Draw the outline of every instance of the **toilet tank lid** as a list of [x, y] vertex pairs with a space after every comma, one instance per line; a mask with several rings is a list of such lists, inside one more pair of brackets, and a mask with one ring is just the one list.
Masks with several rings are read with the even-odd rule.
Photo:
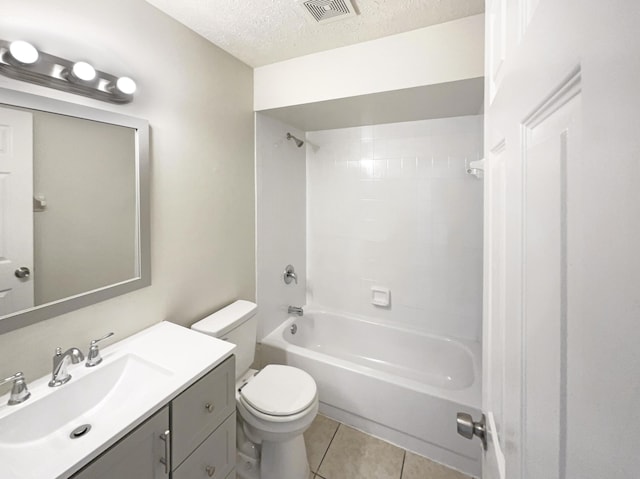
[[215, 312], [192, 325], [191, 329], [220, 338], [249, 319], [254, 316], [257, 310], [257, 305], [252, 302], [244, 300], [238, 300], [233, 303]]

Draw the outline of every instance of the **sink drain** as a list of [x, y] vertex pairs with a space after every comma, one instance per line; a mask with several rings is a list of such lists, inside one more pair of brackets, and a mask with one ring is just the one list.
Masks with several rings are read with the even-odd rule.
[[76, 439], [82, 437], [88, 433], [91, 429], [91, 425], [89, 424], [84, 424], [74, 429], [70, 434], [70, 438], [72, 439]]

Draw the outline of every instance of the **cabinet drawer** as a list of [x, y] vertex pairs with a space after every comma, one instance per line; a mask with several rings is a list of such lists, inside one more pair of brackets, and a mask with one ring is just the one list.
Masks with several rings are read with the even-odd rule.
[[234, 470], [236, 459], [236, 450], [235, 446], [236, 438], [236, 415], [234, 413], [225, 420], [223, 424], [200, 445], [173, 473], [173, 479], [224, 479]]
[[235, 357], [231, 356], [212, 371], [193, 385], [174, 400], [171, 405], [172, 439], [172, 465], [175, 470], [181, 463], [235, 410]]

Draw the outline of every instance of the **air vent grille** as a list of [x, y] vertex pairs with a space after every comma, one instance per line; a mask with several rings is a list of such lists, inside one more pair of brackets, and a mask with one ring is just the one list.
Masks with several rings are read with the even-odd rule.
[[325, 23], [348, 18], [356, 15], [355, 9], [349, 0], [307, 0], [302, 2], [303, 5], [314, 21], [318, 23]]

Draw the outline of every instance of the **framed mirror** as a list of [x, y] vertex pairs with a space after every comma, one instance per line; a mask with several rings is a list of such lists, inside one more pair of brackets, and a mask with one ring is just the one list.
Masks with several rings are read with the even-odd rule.
[[149, 126], [146, 120], [6, 89], [0, 89], [0, 334], [147, 286], [150, 281], [149, 193]]

